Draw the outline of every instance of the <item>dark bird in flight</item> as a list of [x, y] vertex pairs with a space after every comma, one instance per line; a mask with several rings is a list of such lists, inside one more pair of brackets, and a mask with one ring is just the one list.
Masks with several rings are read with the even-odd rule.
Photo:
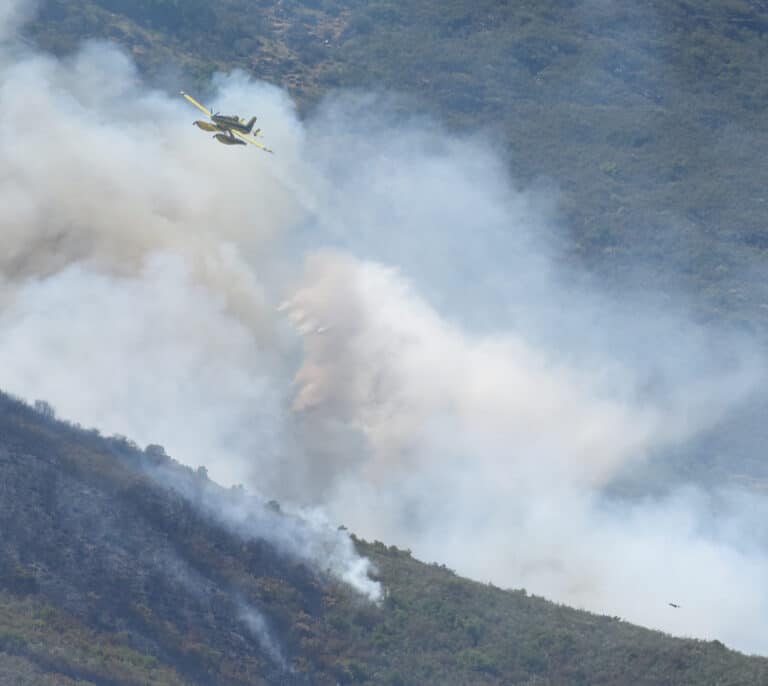
[[680, 608], [681, 606], [677, 604], [670, 602], [667, 604], [674, 608]]

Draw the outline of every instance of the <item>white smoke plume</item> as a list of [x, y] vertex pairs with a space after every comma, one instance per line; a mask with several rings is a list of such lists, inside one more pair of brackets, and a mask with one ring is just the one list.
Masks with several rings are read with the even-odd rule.
[[[338, 96], [301, 122], [285, 92], [237, 74], [217, 78], [216, 110], [256, 115], [275, 155], [221, 146], [190, 125], [198, 114], [182, 100], [144, 88], [128, 58], [112, 45], [89, 43], [67, 60], [5, 49], [0, 54], [0, 225], [0, 388], [28, 398], [45, 398], [66, 418], [164, 446], [173, 457], [194, 466], [205, 464], [214, 479], [324, 511], [362, 535], [409, 547], [420, 557], [447, 563], [463, 573], [684, 635], [717, 638], [744, 650], [768, 652], [767, 542], [755, 539], [757, 499], [732, 493], [717, 497], [718, 518], [711, 498], [691, 486], [626, 502], [605, 496], [615, 479], [712, 428], [764, 381], [763, 363], [747, 342], [695, 326], [665, 298], [611, 293], [561, 265], [552, 190], [518, 191], [490, 141], [451, 138], [432, 123], [393, 115], [385, 98]], [[333, 539], [298, 538], [305, 555], [374, 598], [378, 591], [347, 538]], [[236, 524], [238, 511], [223, 514]]]
[[294, 558], [302, 560], [317, 569], [347, 583], [372, 602], [381, 601], [382, 591], [380, 584], [369, 577], [374, 568], [370, 561], [358, 555], [350, 538], [341, 528], [332, 526], [323, 512], [316, 509], [302, 508], [295, 511], [286, 510], [248, 494], [243, 488], [226, 489], [191, 472], [186, 475], [175, 468], [168, 468], [164, 463], [159, 466], [147, 467], [147, 471], [158, 481], [174, 489], [187, 499], [245, 539], [265, 540]]
[[241, 610], [240, 618], [254, 637], [256, 638], [260, 646], [283, 671], [287, 671], [289, 668], [279, 644], [275, 640], [267, 622], [263, 615], [253, 608], [246, 605]]

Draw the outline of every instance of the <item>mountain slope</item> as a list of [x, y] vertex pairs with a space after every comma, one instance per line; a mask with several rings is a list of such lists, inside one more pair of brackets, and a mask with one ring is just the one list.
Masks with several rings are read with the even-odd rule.
[[[386, 590], [383, 601], [376, 605], [297, 552], [287, 540], [267, 539], [287, 521], [286, 536], [300, 536], [302, 530], [274, 504], [263, 505], [236, 489], [219, 489], [204, 475], [176, 465], [157, 445], [141, 451], [124, 438], [108, 438], [54, 420], [45, 404], [35, 410], [8, 396], [1, 396], [0, 409], [0, 674], [12, 674], [17, 683], [172, 684], [577, 684], [712, 684], [727, 676], [727, 684], [756, 684], [768, 681], [768, 659], [743, 657], [716, 643], [675, 639], [619, 621], [558, 606], [520, 591], [508, 591], [461, 579], [443, 567], [419, 563], [406, 551], [356, 540], [358, 551], [375, 562], [376, 576]], [[223, 513], [235, 501], [248, 510], [247, 526], [236, 527]], [[260, 538], [258, 517], [271, 516], [271, 529]]]

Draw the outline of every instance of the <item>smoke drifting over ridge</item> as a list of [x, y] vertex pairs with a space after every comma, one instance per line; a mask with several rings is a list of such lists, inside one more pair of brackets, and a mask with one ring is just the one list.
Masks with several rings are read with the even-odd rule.
[[[196, 113], [182, 101], [144, 88], [129, 60], [113, 46], [90, 43], [64, 62], [6, 44], [0, 53], [0, 103], [6, 118], [0, 134], [0, 208], [4, 249], [0, 255], [0, 387], [26, 397], [48, 399], [62, 416], [145, 442], [160, 442], [179, 461], [207, 466], [213, 478], [306, 506], [318, 505], [362, 535], [411, 547], [418, 556], [447, 563], [458, 571], [681, 634], [719, 638], [740, 649], [766, 652], [768, 555], [750, 533], [764, 505], [739, 495], [726, 498], [715, 526], [705, 497], [690, 487], [663, 498], [616, 504], [602, 492], [624, 470], [710, 429], [762, 382], [763, 365], [746, 342], [699, 329], [671, 308], [610, 295], [556, 269], [557, 243], [549, 211], [554, 201], [549, 193], [519, 193], [487, 141], [452, 139], [424, 122], [395, 119], [382, 98], [339, 96], [302, 123], [285, 92], [237, 74], [218, 78], [217, 110], [250, 114], [254, 108], [276, 156], [222, 147], [189, 125]], [[0, 3], [0, 19], [15, 16], [16, 3]], [[685, 611], [670, 613], [666, 600], [679, 601]]]

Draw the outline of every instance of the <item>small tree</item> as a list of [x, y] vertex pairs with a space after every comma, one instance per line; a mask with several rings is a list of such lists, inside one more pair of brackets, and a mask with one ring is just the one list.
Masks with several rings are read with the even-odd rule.
[[47, 401], [38, 399], [34, 401], [34, 407], [35, 411], [45, 418], [53, 421], [56, 417], [55, 409]]

